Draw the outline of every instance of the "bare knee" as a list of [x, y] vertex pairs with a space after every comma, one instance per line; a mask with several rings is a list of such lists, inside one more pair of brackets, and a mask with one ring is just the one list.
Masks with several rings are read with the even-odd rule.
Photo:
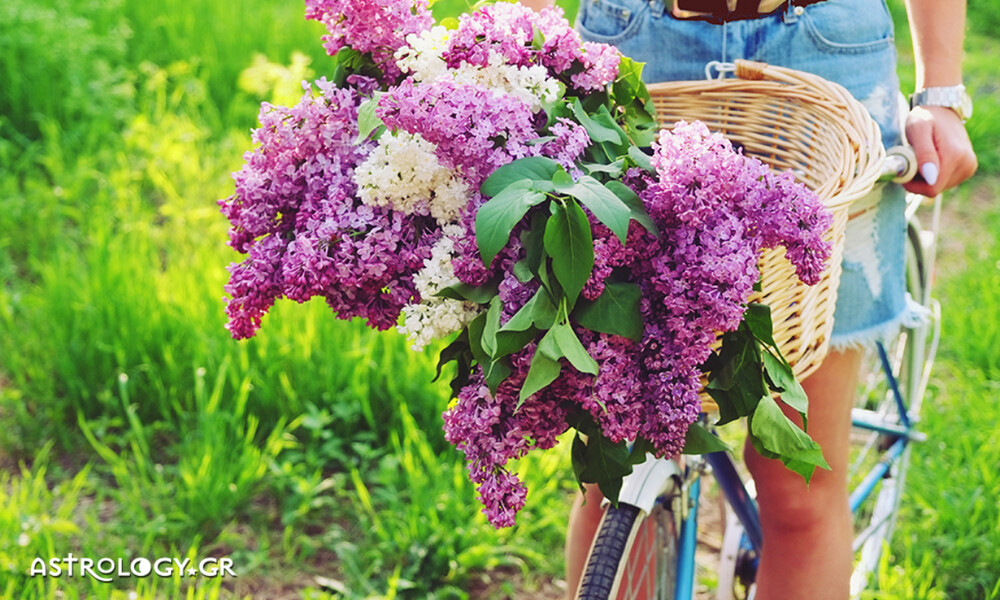
[[808, 485], [800, 475], [789, 470], [779, 461], [762, 457], [755, 453], [747, 453], [746, 462], [755, 482], [762, 523], [766, 529], [775, 528], [785, 532], [806, 531], [819, 527], [824, 527], [833, 519], [842, 519], [848, 511], [846, 478], [841, 473], [817, 469]]

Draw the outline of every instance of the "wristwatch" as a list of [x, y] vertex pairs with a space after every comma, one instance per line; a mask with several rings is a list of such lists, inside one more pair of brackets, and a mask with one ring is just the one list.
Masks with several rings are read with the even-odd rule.
[[966, 91], [964, 85], [954, 85], [956, 86], [933, 87], [924, 88], [914, 93], [910, 98], [910, 107], [923, 106], [939, 106], [953, 109], [963, 122], [971, 117], [973, 110], [972, 99]]

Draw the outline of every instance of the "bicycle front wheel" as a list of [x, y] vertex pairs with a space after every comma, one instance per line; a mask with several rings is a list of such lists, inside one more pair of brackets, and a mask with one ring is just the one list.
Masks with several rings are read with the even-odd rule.
[[663, 494], [648, 514], [635, 506], [620, 503], [618, 507], [607, 506], [590, 552], [577, 597], [578, 600], [659, 600], [674, 599], [679, 528], [670, 504], [670, 497]]

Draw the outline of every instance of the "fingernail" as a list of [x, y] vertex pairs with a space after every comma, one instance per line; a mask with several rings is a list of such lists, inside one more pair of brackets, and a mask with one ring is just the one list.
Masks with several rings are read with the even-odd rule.
[[938, 166], [931, 162], [923, 163], [920, 168], [920, 173], [927, 184], [932, 186], [936, 184], [939, 175]]

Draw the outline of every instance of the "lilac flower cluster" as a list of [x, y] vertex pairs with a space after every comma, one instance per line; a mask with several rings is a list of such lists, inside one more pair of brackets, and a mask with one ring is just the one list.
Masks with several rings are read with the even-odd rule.
[[362, 53], [370, 53], [375, 64], [383, 70], [384, 81], [392, 82], [401, 74], [394, 58], [395, 52], [405, 45], [406, 36], [429, 29], [433, 24], [433, 17], [429, 10], [427, 0], [305, 0], [306, 18], [322, 22], [329, 33], [323, 37], [325, 50], [332, 56], [344, 47], [348, 47]]
[[[671, 132], [663, 132], [654, 147], [655, 176], [636, 170], [626, 177], [661, 233], [657, 238], [633, 221], [625, 246], [604, 226], [593, 222], [595, 266], [583, 296], [594, 299], [603, 292], [607, 278], [624, 269], [643, 294], [639, 305], [645, 327], [640, 342], [574, 327], [588, 352], [601, 367], [595, 378], [564, 364], [560, 378], [516, 409], [519, 391], [528, 371], [533, 350], [528, 348], [511, 360], [512, 375], [492, 394], [479, 378], [462, 390], [458, 403], [445, 413], [445, 436], [467, 454], [471, 477], [477, 482], [485, 513], [495, 526], [509, 525], [524, 500], [523, 484], [505, 468], [507, 460], [521, 456], [532, 447], [546, 447], [568, 427], [565, 417], [576, 411], [587, 411], [610, 441], [642, 438], [651, 442], [660, 456], [675, 456], [682, 450], [686, 432], [700, 412], [701, 366], [709, 356], [718, 332], [735, 329], [742, 319], [745, 304], [758, 277], [759, 250], [781, 243], [804, 279], [816, 281], [830, 249], [821, 236], [831, 219], [816, 196], [789, 176], [774, 174], [758, 160], [738, 154], [724, 137], [709, 132], [702, 123], [680, 124]], [[523, 283], [508, 272], [499, 288], [504, 307], [500, 322], [505, 322], [534, 295], [538, 283]], [[515, 263], [517, 255], [505, 258], [508, 265]]]
[[[463, 63], [483, 67], [488, 66], [491, 53], [499, 53], [507, 64], [517, 66], [543, 65], [554, 78], [564, 79], [570, 74], [566, 83], [579, 91], [591, 91], [600, 89], [614, 81], [618, 73], [620, 54], [611, 46], [582, 41], [578, 33], [566, 21], [560, 8], [543, 9], [540, 14], [519, 4], [498, 3], [461, 17], [459, 28], [450, 39], [444, 57], [450, 68], [460, 68]], [[536, 30], [543, 36], [541, 47], [533, 44]]]
[[[285, 297], [302, 302], [314, 296], [323, 296], [340, 318], [365, 317], [374, 328], [385, 329], [395, 324], [402, 306], [414, 300], [413, 276], [427, 256], [434, 239], [424, 220], [361, 204], [357, 199], [352, 170], [370, 149], [368, 144], [357, 144], [357, 109], [363, 97], [354, 87], [339, 88], [321, 78], [314, 93], [310, 87], [297, 105], [288, 109], [264, 104], [259, 117], [261, 126], [252, 134], [257, 147], [244, 155], [246, 163], [235, 175], [235, 194], [219, 202], [222, 212], [231, 221], [230, 246], [249, 257], [241, 263], [231, 265], [227, 294], [228, 330], [238, 339], [251, 337], [261, 325], [261, 319], [277, 298]], [[364, 88], [371, 82], [355, 81]]]
[[516, 513], [524, 504], [527, 490], [522, 482], [506, 468], [507, 462], [525, 455], [530, 450], [554, 447], [559, 433], [566, 430], [566, 421], [570, 405], [567, 399], [572, 398], [572, 390], [567, 388], [573, 377], [563, 378], [555, 383], [553, 388], [537, 394], [518, 406], [518, 395], [527, 373], [534, 350], [533, 346], [510, 357], [515, 374], [500, 384], [496, 394], [492, 394], [480, 374], [474, 374], [472, 381], [461, 390], [454, 406], [444, 413], [445, 438], [466, 454], [469, 478], [477, 484], [480, 499], [484, 506], [483, 511], [495, 527], [513, 526]]
[[797, 181], [791, 172], [776, 172], [757, 159], [734, 151], [732, 143], [719, 133], [711, 133], [703, 123], [678, 123], [673, 132], [661, 132], [653, 162], [659, 180], [647, 188], [644, 201], [651, 212], [667, 210], [675, 214], [680, 221], [700, 230], [710, 229], [712, 219], [718, 219], [719, 203], [731, 206], [731, 214], [741, 225], [734, 223], [727, 227], [734, 230], [746, 226], [745, 240], [755, 255], [761, 248], [783, 246], [800, 279], [809, 285], [818, 282], [831, 249], [822, 236], [832, 224], [832, 217], [812, 191]]

